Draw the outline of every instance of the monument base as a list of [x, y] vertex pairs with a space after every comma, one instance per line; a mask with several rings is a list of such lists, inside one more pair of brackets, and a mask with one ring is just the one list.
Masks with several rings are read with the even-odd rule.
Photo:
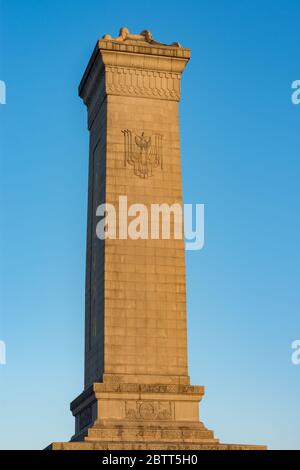
[[80, 442], [74, 443], [71, 442], [67, 443], [53, 443], [45, 450], [60, 451], [114, 451], [125, 450], [130, 451], [146, 450], [165, 451], [184, 450], [221, 451], [263, 451], [268, 449], [264, 446], [239, 445], [223, 444], [187, 444], [163, 444], [154, 442], [144, 443], [118, 443], [114, 442], [110, 443], [93, 442], [95, 443]]
[[[265, 450], [265, 446], [226, 445], [222, 444], [214, 437], [214, 433], [206, 428], [203, 423], [199, 421], [199, 404], [204, 394], [204, 387], [189, 385], [189, 377], [168, 379], [169, 383], [165, 384], [157, 383], [128, 383], [128, 377], [112, 376], [105, 375], [102, 383], [95, 383], [92, 387], [81, 394], [71, 405], [71, 410], [75, 418], [75, 434], [69, 443], [54, 443], [47, 449], [52, 450], [218, 450]], [[162, 379], [153, 376], [152, 380]], [[143, 377], [139, 377], [139, 381], [143, 381]]]

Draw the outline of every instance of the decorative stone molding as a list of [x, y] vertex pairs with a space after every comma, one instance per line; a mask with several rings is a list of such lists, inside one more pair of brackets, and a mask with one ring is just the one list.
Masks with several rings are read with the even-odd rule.
[[[100, 383], [95, 383], [89, 391], [90, 394], [96, 393], [95, 394], [106, 392], [108, 392], [139, 393], [137, 394], [143, 393], [156, 394], [154, 393], [171, 394], [184, 394], [201, 396], [204, 395], [204, 391], [205, 391], [203, 386], [196, 386], [180, 384], [142, 384], [114, 382]], [[86, 392], [82, 395], [86, 398]], [[74, 402], [74, 408], [75, 406], [75, 400]]]
[[180, 73], [175, 73], [160, 71], [107, 66], [106, 69], [106, 94], [122, 95], [153, 98], [179, 101], [180, 97]]

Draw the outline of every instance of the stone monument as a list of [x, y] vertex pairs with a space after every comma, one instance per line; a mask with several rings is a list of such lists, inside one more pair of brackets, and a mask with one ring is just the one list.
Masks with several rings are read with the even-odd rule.
[[127, 28], [122, 28], [119, 37], [113, 39], [107, 35], [97, 43], [80, 85], [79, 93], [88, 109], [88, 127], [90, 135], [86, 286], [85, 343], [85, 388], [82, 394], [70, 404], [76, 422], [74, 435], [69, 443], [54, 443], [49, 448], [54, 450], [83, 449], [112, 450], [151, 449], [155, 450], [218, 449], [259, 449], [264, 447], [229, 445], [222, 445], [199, 419], [199, 404], [204, 394], [204, 386], [191, 386], [188, 372], [186, 312], [186, 294], [184, 240], [180, 239], [129, 239], [123, 238], [99, 240], [96, 234], [97, 221], [96, 210], [103, 203], [117, 205], [120, 195], [127, 196], [128, 204], [143, 203], [147, 208], [152, 204], [182, 204], [182, 190], [178, 109], [181, 75], [190, 57], [190, 51], [177, 43], [167, 45], [154, 41], [149, 30], [138, 35], [130, 34]]

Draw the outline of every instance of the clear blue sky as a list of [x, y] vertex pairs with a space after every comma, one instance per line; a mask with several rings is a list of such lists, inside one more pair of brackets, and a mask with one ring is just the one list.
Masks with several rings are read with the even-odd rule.
[[73, 419], [68, 409], [70, 403], [83, 389], [83, 334], [88, 140], [85, 109], [77, 95], [77, 87], [97, 39], [105, 33], [116, 35], [123, 24], [135, 33], [150, 28], [156, 39], [167, 43], [177, 41], [192, 49], [192, 58], [184, 74], [181, 110], [182, 164], [185, 202], [206, 204], [206, 246], [201, 252], [187, 252], [188, 315], [190, 376], [193, 384], [205, 385], [207, 394], [200, 407], [202, 418], [223, 442], [262, 443], [274, 448], [300, 448], [300, 368], [291, 364], [291, 342], [300, 338], [300, 223], [299, 154], [300, 108], [291, 104], [291, 82], [300, 78], [299, 46], [300, 42], [300, 4], [298, 0], [254, 0], [247, 2], [229, 0], [177, 1], [122, 1], [106, 2], [98, 0], [1, 0], [0, 5], [0, 79], [7, 83], [7, 105], [0, 108], [1, 176], [1, 301], [0, 338], [7, 343], [7, 366], [0, 366], [0, 448], [42, 448], [53, 441], [68, 440], [73, 433]]

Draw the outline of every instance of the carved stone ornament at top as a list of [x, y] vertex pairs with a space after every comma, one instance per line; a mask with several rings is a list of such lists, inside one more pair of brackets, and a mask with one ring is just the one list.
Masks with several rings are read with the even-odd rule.
[[120, 31], [119, 35], [117, 38], [113, 38], [109, 35], [104, 35], [103, 38], [105, 40], [112, 40], [117, 42], [121, 42], [128, 43], [133, 42], [144, 43], [152, 45], [168, 46], [181, 48], [182, 46], [177, 42], [175, 42], [169, 45], [153, 40], [152, 34], [149, 30], [145, 30], [143, 31], [139, 34], [131, 34], [128, 29], [129, 28], [124, 27], [120, 29]]

